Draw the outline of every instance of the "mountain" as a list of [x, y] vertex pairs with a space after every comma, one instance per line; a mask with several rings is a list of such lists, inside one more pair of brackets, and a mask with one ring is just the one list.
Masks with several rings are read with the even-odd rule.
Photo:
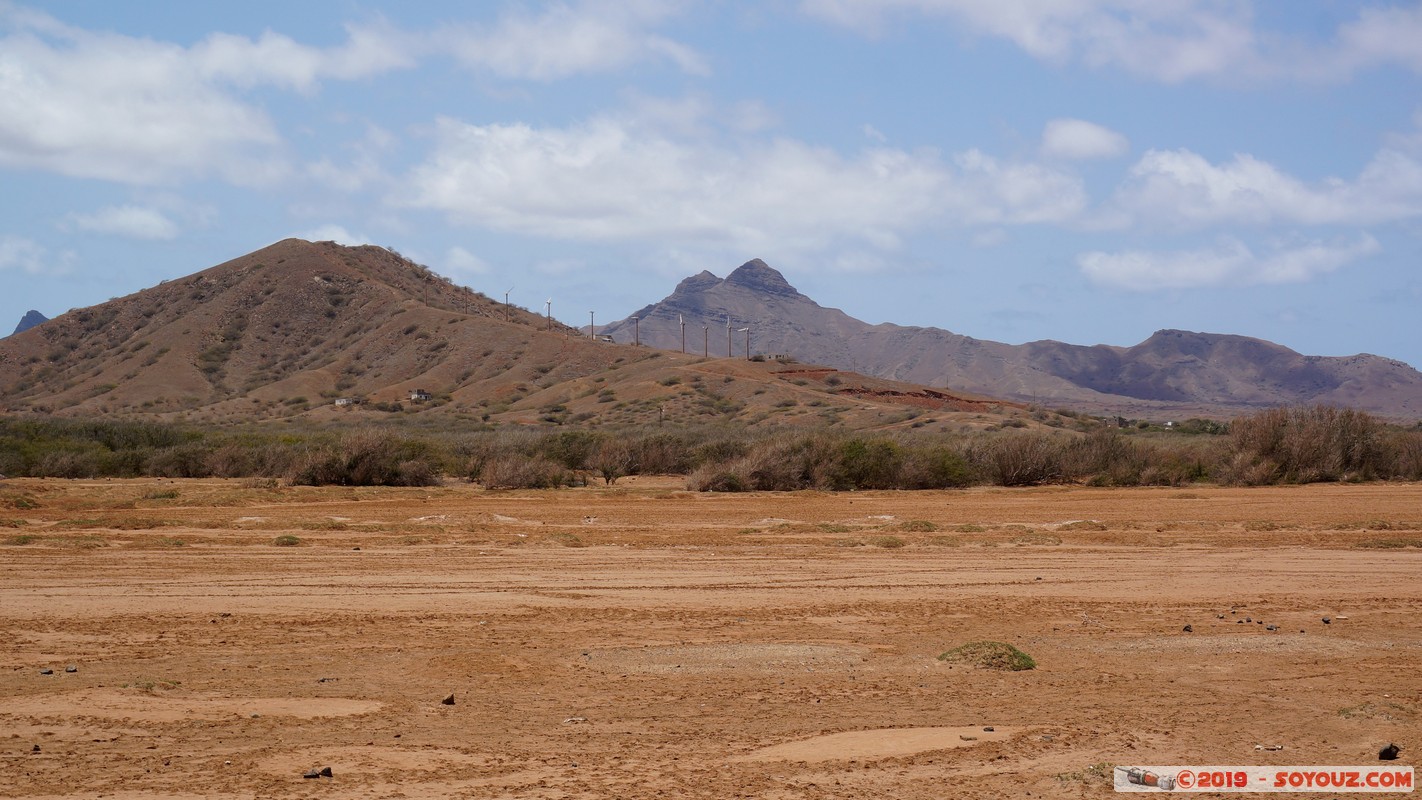
[[[1220, 416], [1280, 405], [1326, 404], [1350, 407], [1401, 419], [1422, 417], [1422, 373], [1399, 361], [1363, 354], [1345, 357], [1304, 356], [1278, 344], [1241, 336], [1162, 329], [1134, 347], [1080, 346], [1048, 340], [1015, 345], [977, 339], [937, 328], [864, 323], [837, 309], [824, 307], [797, 291], [780, 273], [758, 259], [743, 264], [722, 280], [706, 270], [682, 281], [669, 296], [600, 331], [622, 342], [636, 337], [649, 346], [681, 350], [681, 319], [686, 323], [686, 351], [726, 354], [727, 317], [733, 340], [747, 335], [739, 329], [749, 327], [753, 352], [788, 354], [797, 359], [896, 380], [1035, 403], [1123, 415], [1155, 414]], [[745, 344], [732, 341], [732, 350]]]
[[34, 327], [48, 320], [49, 319], [36, 310], [30, 310], [20, 320], [12, 334], [17, 334]]
[[[1007, 415], [1027, 416], [1016, 404], [803, 365], [693, 356], [591, 340], [569, 327], [457, 285], [385, 248], [289, 239], [209, 269], [89, 308], [73, 310], [42, 325], [0, 340], [0, 414], [123, 415], [227, 424], [286, 419], [348, 423], [396, 419], [478, 424], [643, 424], [735, 421], [740, 424], [837, 425], [858, 429], [930, 424], [987, 427]], [[771, 282], [756, 286], [760, 295], [794, 290]]]

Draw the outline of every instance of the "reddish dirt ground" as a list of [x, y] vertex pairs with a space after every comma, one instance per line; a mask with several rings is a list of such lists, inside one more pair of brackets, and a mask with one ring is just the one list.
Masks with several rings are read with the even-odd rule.
[[[615, 486], [544, 492], [491, 492], [463, 486], [423, 489], [287, 488], [232, 481], [7, 481], [0, 493], [0, 629], [0, 796], [30, 798], [208, 798], [1107, 797], [1113, 764], [1369, 764], [1389, 741], [1404, 748], [1398, 764], [1414, 764], [1422, 739], [1422, 484], [1386, 484], [1248, 489], [1085, 489], [706, 495], [680, 491], [678, 479], [625, 479]], [[940, 662], [939, 653], [977, 639], [1010, 642], [1036, 659], [1036, 670], [1007, 673]], [[332, 778], [303, 779], [305, 771], [330, 766]]]

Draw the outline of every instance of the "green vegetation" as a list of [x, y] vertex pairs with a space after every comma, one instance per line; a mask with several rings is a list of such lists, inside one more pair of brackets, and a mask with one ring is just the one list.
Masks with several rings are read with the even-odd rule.
[[1019, 671], [1035, 669], [1036, 663], [1031, 657], [1010, 644], [993, 641], [978, 641], [965, 644], [945, 652], [938, 657], [942, 661], [958, 664], [964, 664], [981, 668], [1005, 671]]
[[300, 538], [294, 535], [289, 534], [286, 534], [275, 537], [273, 541], [273, 545], [283, 547], [289, 547], [298, 546], [303, 542]]
[[[0, 475], [76, 478], [231, 477], [314, 485], [431, 486], [450, 476], [465, 476], [489, 488], [548, 488], [585, 484], [594, 476], [611, 485], [624, 476], [644, 474], [684, 475], [690, 490], [741, 491], [940, 489], [979, 485], [1024, 486], [1065, 483], [1105, 486], [1182, 486], [1198, 482], [1245, 486], [1323, 481], [1422, 480], [1422, 427], [1394, 427], [1360, 412], [1325, 407], [1269, 410], [1225, 424], [1190, 421], [1174, 428], [1098, 427], [1085, 431], [1060, 428], [900, 429], [869, 434], [822, 428], [747, 428], [729, 424], [577, 427], [579, 417], [557, 402], [541, 409], [564, 424], [557, 428], [493, 428], [474, 417], [446, 422], [411, 420], [395, 405], [388, 420], [352, 430], [293, 425], [218, 429], [146, 422], [0, 416]], [[715, 417], [737, 406], [701, 387], [685, 387], [679, 397]], [[37, 502], [27, 494], [0, 491], [0, 508], [26, 510]], [[176, 500], [176, 490], [159, 487], [146, 500]], [[284, 402], [304, 404], [307, 398], [293, 397]]]

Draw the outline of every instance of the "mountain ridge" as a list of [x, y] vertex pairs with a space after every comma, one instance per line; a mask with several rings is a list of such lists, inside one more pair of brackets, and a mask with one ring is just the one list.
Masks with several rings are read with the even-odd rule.
[[[817, 367], [733, 358], [705, 358], [591, 339], [564, 324], [461, 287], [386, 248], [287, 239], [201, 271], [95, 306], [73, 310], [36, 328], [0, 340], [0, 413], [139, 417], [233, 424], [300, 418], [320, 423], [360, 424], [396, 419], [436, 419], [456, 433], [462, 425], [632, 425], [729, 422], [747, 425], [826, 425], [871, 430], [908, 424], [926, 411], [935, 412], [935, 424], [984, 427], [1023, 411], [1018, 405], [960, 392], [941, 391]], [[738, 278], [749, 285], [777, 290], [773, 277], [751, 269]]]
[[864, 322], [801, 294], [777, 271], [756, 258], [736, 268], [723, 280], [706, 270], [679, 283], [672, 294], [604, 327], [605, 334], [621, 338], [629, 328], [631, 316], [640, 317], [640, 339], [654, 346], [677, 350], [679, 343], [668, 336], [666, 321], [685, 319], [689, 327], [718, 327], [730, 318], [732, 328], [752, 328], [753, 349], [890, 379], [1030, 402], [1115, 414], [1172, 413], [1221, 416], [1281, 405], [1334, 404], [1399, 418], [1422, 417], [1422, 374], [1400, 360], [1367, 354], [1337, 357], [1303, 355], [1279, 344], [1246, 336], [1162, 329], [1135, 345], [1075, 345], [1048, 339], [1014, 345], [969, 337], [941, 328]]

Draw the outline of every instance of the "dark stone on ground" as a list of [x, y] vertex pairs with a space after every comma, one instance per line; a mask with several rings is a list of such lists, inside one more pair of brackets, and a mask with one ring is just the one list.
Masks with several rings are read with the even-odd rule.
[[322, 777], [326, 777], [329, 778], [333, 777], [333, 772], [331, 766], [326, 766], [321, 769], [319, 773]]
[[440, 702], [444, 705], [455, 705], [455, 695], [452, 693], [443, 698]]
[[1193, 626], [1188, 624], [1183, 627], [1183, 632], [1193, 632]]
[[313, 769], [304, 773], [302, 777], [305, 779], [318, 779], [320, 776], [320, 771]]
[[1391, 743], [1378, 751], [1378, 756], [1379, 760], [1394, 760], [1398, 758], [1400, 748], [1395, 743]]
[[48, 668], [44, 668], [39, 671], [39, 675], [53, 675], [54, 673], [53, 669]]

